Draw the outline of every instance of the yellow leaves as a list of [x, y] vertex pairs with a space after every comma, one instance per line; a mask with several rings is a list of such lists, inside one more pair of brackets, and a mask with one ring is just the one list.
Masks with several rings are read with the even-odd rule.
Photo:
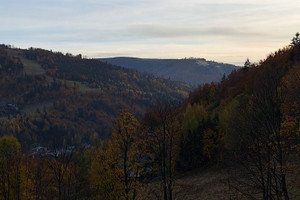
[[96, 192], [98, 198], [101, 199], [106, 199], [108, 200], [113, 199], [117, 199], [118, 193], [120, 189], [121, 185], [120, 184], [116, 179], [114, 171], [114, 160], [112, 159], [112, 155], [108, 145], [107, 143], [103, 142], [96, 151], [91, 162], [90, 177], [90, 181], [92, 189]]
[[11, 136], [4, 136], [0, 138], [0, 160], [10, 158], [10, 156], [20, 156], [21, 154], [21, 146], [17, 139], [15, 137]]
[[92, 188], [96, 191], [99, 199], [120, 199], [121, 196], [131, 199], [137, 192], [140, 185], [139, 182], [139, 177], [142, 167], [141, 158], [142, 153], [139, 147], [139, 140], [137, 140], [137, 132], [139, 125], [139, 123], [132, 114], [126, 111], [121, 111], [114, 123], [112, 138], [110, 141], [101, 143], [93, 159], [92, 160], [90, 173], [91, 177]]
[[192, 132], [197, 130], [198, 127], [201, 122], [207, 120], [208, 115], [205, 109], [202, 105], [196, 104], [190, 105], [192, 104], [188, 104], [186, 110], [184, 114], [184, 125], [186, 129], [192, 131]]
[[0, 128], [2, 129], [1, 132], [5, 134], [11, 134], [15, 135], [22, 131], [21, 123], [18, 121], [21, 119], [17, 118], [12, 118], [10, 119], [1, 119], [0, 122], [1, 126]]
[[136, 132], [139, 125], [138, 121], [137, 121], [131, 113], [126, 111], [122, 111], [118, 116], [115, 121], [113, 126], [112, 141], [112, 145], [113, 145], [115, 149], [119, 149], [121, 151], [130, 150], [132, 144], [133, 145], [134, 144], [134, 140], [136, 136]]
[[202, 149], [203, 155], [209, 157], [207, 158], [211, 159], [212, 155], [216, 149], [217, 145], [217, 139], [218, 141], [217, 134], [217, 133], [210, 129], [206, 129], [203, 133], [202, 140]]

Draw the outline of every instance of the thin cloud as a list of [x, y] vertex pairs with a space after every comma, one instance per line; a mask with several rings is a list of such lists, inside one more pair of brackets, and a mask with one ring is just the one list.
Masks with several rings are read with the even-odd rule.
[[228, 27], [215, 27], [205, 28], [207, 27], [200, 28], [173, 26], [157, 24], [135, 24], [137, 25], [132, 25], [128, 28], [129, 30], [129, 35], [131, 35], [143, 38], [197, 38], [205, 36], [206, 37], [222, 36], [223, 37], [244, 37], [248, 36], [255, 37], [264, 37], [267, 35], [263, 33], [244, 30]]

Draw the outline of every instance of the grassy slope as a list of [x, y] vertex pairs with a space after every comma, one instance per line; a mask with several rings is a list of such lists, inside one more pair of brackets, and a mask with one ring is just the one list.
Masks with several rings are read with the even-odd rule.
[[23, 56], [20, 50], [12, 49], [8, 49], [5, 51], [7, 51], [9, 56], [12, 56], [20, 58], [22, 63], [23, 63], [24, 67], [24, 73], [28, 74], [29, 75], [45, 75], [45, 71], [41, 66], [40, 64], [39, 64], [35, 61], [27, 59]]
[[21, 58], [21, 60], [24, 66], [24, 73], [28, 74], [29, 75], [43, 75], [45, 74], [45, 70], [36, 62], [25, 58]]

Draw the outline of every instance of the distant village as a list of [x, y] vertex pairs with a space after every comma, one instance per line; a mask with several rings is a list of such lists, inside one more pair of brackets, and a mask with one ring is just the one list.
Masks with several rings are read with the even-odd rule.
[[64, 148], [56, 149], [50, 149], [46, 147], [41, 146], [37, 146], [37, 147], [31, 149], [27, 156], [33, 158], [55, 158], [59, 157], [63, 155], [69, 155], [75, 152], [80, 152], [84, 150], [85, 149], [90, 148], [90, 145], [88, 144], [83, 144], [79, 147], [73, 146], [68, 146]]

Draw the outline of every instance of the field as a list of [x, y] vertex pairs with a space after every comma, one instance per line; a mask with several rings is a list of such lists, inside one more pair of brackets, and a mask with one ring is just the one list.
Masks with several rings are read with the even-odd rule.
[[[99, 92], [102, 90], [98, 88], [93, 88], [89, 87], [87, 83], [79, 81], [67, 80], [66, 79], [66, 84], [71, 87], [75, 85], [79, 87], [80, 92]], [[62, 79], [57, 79], [59, 80], [63, 82], [65, 81]]]
[[21, 60], [24, 66], [24, 73], [30, 75], [41, 75], [45, 74], [45, 70], [37, 63], [34, 61], [23, 58], [21, 58]]

